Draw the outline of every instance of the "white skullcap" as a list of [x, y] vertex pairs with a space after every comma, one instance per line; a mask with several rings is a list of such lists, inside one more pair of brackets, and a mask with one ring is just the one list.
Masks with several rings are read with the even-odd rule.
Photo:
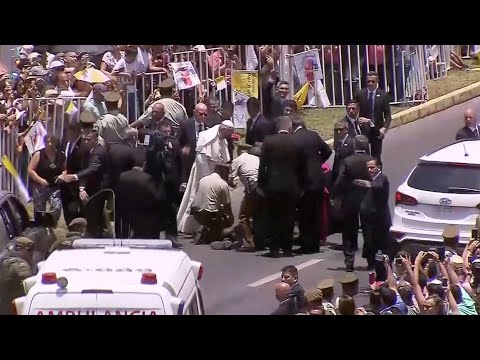
[[224, 120], [223, 122], [222, 120], [221, 127], [224, 128], [232, 128], [233, 130], [234, 126], [234, 125], [232, 121], [228, 120]]

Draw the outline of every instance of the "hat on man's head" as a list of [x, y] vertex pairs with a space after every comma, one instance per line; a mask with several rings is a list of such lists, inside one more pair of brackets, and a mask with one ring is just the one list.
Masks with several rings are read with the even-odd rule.
[[169, 77], [167, 78], [161, 82], [160, 83], [158, 86], [160, 88], [165, 88], [165, 89], [169, 88], [173, 88], [175, 85], [175, 81], [171, 78]]
[[305, 297], [308, 303], [317, 302], [321, 302], [323, 299], [323, 293], [321, 289], [316, 288], [314, 289], [310, 289], [305, 292]]
[[34, 66], [30, 68], [29, 73], [27, 79], [30, 78], [35, 77], [39, 77], [47, 75], [49, 71], [40, 66]]
[[83, 111], [80, 115], [80, 122], [84, 124], [92, 124], [96, 123], [96, 119], [92, 112], [88, 111]]
[[458, 226], [454, 225], [447, 225], [445, 229], [444, 230], [442, 235], [444, 239], [454, 239], [458, 237], [459, 237], [459, 230]]
[[71, 231], [78, 231], [79, 228], [83, 228], [87, 226], [87, 220], [84, 218], [76, 218], [72, 220], [68, 226], [68, 230]]
[[92, 89], [97, 92], [103, 93], [107, 93], [108, 91], [108, 89], [106, 85], [99, 83], [97, 83], [93, 85]]
[[51, 62], [49, 66], [49, 69], [54, 69], [65, 68], [65, 64], [62, 62], [58, 60], [55, 60]]
[[220, 127], [221, 128], [229, 128], [234, 129], [234, 125], [232, 121], [230, 120], [225, 120], [221, 122]]
[[28, 55], [28, 59], [31, 60], [35, 59], [39, 57], [43, 57], [42, 56], [40, 53], [36, 52], [32, 52], [32, 53]]
[[331, 288], [335, 287], [334, 286], [334, 280], [330, 278], [329, 279], [325, 279], [320, 282], [317, 286], [318, 289], [323, 290]]
[[31, 249], [34, 247], [35, 243], [30, 239], [26, 237], [18, 237], [14, 239], [15, 246], [19, 246], [26, 249]]
[[450, 258], [450, 260], [451, 264], [455, 267], [462, 266], [463, 268], [463, 260], [461, 256], [457, 255], [452, 255]]
[[353, 284], [359, 280], [358, 276], [356, 272], [347, 272], [337, 280], [343, 285]]
[[118, 102], [120, 99], [121, 101], [121, 96], [119, 92], [115, 91], [108, 91], [103, 93], [102, 94], [106, 102]]

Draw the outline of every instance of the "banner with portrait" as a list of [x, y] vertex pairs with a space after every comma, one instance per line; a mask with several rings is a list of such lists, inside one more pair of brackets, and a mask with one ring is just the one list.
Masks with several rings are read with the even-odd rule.
[[235, 127], [245, 129], [247, 120], [249, 116], [247, 110], [247, 100], [251, 97], [259, 98], [259, 93], [258, 84], [259, 79], [258, 75], [258, 71], [234, 70], [232, 76], [232, 93], [234, 108], [234, 113], [233, 120]]

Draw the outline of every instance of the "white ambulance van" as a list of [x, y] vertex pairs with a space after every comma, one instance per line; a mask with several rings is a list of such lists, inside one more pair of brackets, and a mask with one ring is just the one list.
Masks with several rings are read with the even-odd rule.
[[26, 296], [15, 299], [12, 304], [16, 314], [21, 315], [203, 315], [204, 311], [199, 282], [203, 273], [203, 267], [201, 263], [191, 260], [185, 252], [172, 248], [171, 242], [164, 240], [79, 239], [74, 241], [72, 249], [56, 250], [45, 261], [38, 264], [39, 270], [37, 275], [24, 281], [24, 285]]

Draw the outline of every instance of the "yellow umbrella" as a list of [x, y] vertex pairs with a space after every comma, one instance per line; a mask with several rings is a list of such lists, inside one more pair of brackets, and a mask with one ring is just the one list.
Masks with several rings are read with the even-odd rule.
[[78, 80], [87, 82], [91, 84], [94, 83], [104, 83], [111, 80], [110, 79], [110, 78], [101, 71], [93, 68], [89, 68], [82, 70], [74, 74], [74, 77]]

